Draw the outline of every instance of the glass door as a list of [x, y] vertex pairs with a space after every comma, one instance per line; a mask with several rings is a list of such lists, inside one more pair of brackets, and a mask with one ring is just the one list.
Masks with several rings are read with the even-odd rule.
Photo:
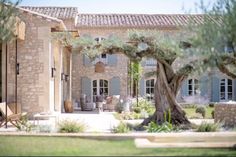
[[99, 96], [104, 96], [104, 97], [108, 96], [108, 88], [109, 90], [108, 85], [108, 81], [106, 80], [101, 79], [99, 80], [93, 80], [92, 87], [93, 85], [92, 89], [93, 95], [93, 102], [96, 102], [96, 97]]

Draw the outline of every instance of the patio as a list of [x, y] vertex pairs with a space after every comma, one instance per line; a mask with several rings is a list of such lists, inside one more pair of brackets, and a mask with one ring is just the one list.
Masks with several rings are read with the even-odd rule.
[[[115, 113], [113, 112], [99, 112], [97, 108], [96, 110], [92, 111], [78, 111], [78, 110], [73, 113], [55, 113], [51, 115], [44, 117], [44, 114], [42, 117], [36, 118], [30, 121], [31, 124], [35, 124], [37, 128], [35, 132], [40, 132], [40, 130], [43, 132], [48, 132], [48, 131], [52, 132], [56, 132], [57, 131], [55, 126], [58, 124], [54, 124], [63, 120], [74, 120], [81, 123], [85, 124], [86, 128], [86, 133], [109, 133], [111, 132], [111, 128], [118, 125], [120, 121], [115, 118], [113, 114]], [[214, 119], [190, 119], [191, 123], [197, 124], [198, 125], [202, 123], [203, 121], [209, 123], [214, 123]], [[0, 132], [16, 132], [18, 128], [11, 126], [13, 125], [8, 124], [8, 128], [2, 127], [0, 128]], [[144, 120], [141, 119], [137, 120], [124, 120], [126, 123], [135, 124], [141, 123]]]

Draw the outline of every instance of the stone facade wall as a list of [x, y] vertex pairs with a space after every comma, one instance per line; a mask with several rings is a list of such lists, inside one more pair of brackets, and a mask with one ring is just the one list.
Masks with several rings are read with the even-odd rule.
[[224, 125], [232, 127], [232, 126], [236, 126], [236, 102], [235, 102], [231, 104], [227, 103], [220, 103], [216, 105], [215, 106], [214, 117], [214, 121], [217, 122], [222, 122]]
[[[50, 47], [51, 38], [50, 36], [51, 32], [51, 28], [59, 24], [51, 22], [44, 19], [27, 14], [24, 14], [19, 18], [26, 23], [25, 41], [18, 40], [18, 62], [20, 65], [20, 73], [17, 77], [18, 83], [18, 87], [17, 91], [18, 95], [18, 102], [21, 104], [23, 112], [33, 113], [40, 112], [45, 112], [50, 110], [49, 107], [50, 102], [49, 101], [49, 81], [51, 76], [50, 55], [51, 48]], [[9, 58], [9, 63], [8, 76], [9, 80], [8, 87], [9, 88], [8, 92], [9, 102], [15, 102], [15, 97], [14, 93], [15, 87], [13, 84], [15, 84], [15, 42], [13, 41], [12, 43], [8, 43], [9, 51], [8, 50]]]
[[[116, 66], [106, 66], [105, 68], [105, 72], [103, 73], [95, 73], [95, 68], [93, 65], [88, 67], [83, 64], [83, 55], [78, 53], [76, 50], [73, 50], [72, 65], [72, 99], [75, 100], [75, 99], [79, 100], [81, 92], [81, 78], [83, 77], [87, 77], [91, 79], [92, 80], [99, 79], [103, 79], [110, 80], [112, 77], [117, 76], [120, 78], [121, 84], [121, 90], [120, 92], [122, 97], [125, 97], [127, 94], [127, 81], [128, 71], [127, 66], [128, 58], [123, 55], [118, 55], [117, 62]], [[87, 34], [88, 34], [95, 38], [98, 37], [102, 37], [106, 38], [110, 35], [114, 34], [124, 38], [127, 30], [125, 29], [116, 29], [102, 28], [98, 29], [88, 28], [79, 28], [79, 31], [81, 36]]]
[[95, 73], [95, 67], [96, 66], [92, 65], [88, 67], [83, 65], [83, 55], [74, 53], [72, 58], [72, 98], [75, 99], [79, 100], [81, 92], [81, 78], [83, 77], [87, 77], [91, 79], [92, 80], [102, 79], [109, 80], [114, 77], [119, 77], [121, 82], [121, 88], [120, 94], [121, 92], [121, 97], [123, 97], [127, 96], [127, 81], [128, 71], [127, 66], [128, 58], [123, 55], [119, 55], [118, 58], [116, 66], [105, 66], [105, 72], [103, 73]]

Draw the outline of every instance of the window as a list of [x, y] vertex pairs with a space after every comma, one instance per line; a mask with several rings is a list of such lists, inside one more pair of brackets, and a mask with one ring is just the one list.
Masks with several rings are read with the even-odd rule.
[[189, 96], [193, 96], [199, 94], [199, 81], [196, 79], [189, 79], [188, 82], [188, 94]]
[[220, 82], [220, 99], [221, 101], [225, 101], [232, 100], [233, 96], [233, 83], [231, 79], [221, 79]]
[[100, 55], [91, 63], [96, 64], [98, 62], [104, 62], [102, 63], [107, 64], [107, 57], [108, 59], [107, 54], [102, 54]]
[[148, 100], [153, 100], [154, 98], [154, 86], [155, 82], [154, 84], [155, 80], [153, 79], [148, 79], [150, 80], [146, 80], [146, 96]]
[[234, 51], [233, 47], [225, 46], [224, 49], [225, 53], [233, 53]]
[[149, 58], [148, 60], [147, 58], [145, 62], [147, 63], [144, 65], [149, 66], [156, 66], [157, 63], [155, 59]]
[[96, 37], [94, 40], [98, 42], [98, 43], [102, 41], [103, 40], [105, 40], [105, 38], [101, 37]]
[[235, 47], [234, 47], [232, 42], [227, 42], [227, 43], [224, 47], [224, 52], [227, 53], [233, 53], [235, 51]]
[[108, 90], [109, 86], [108, 88], [108, 81], [106, 80], [101, 79], [99, 80], [93, 80], [92, 88], [93, 96], [93, 102], [96, 102], [96, 97], [99, 96], [106, 96], [104, 97], [108, 96], [109, 91]]
[[[107, 54], [103, 54], [99, 55], [92, 63], [95, 65], [97, 62], [104, 62], [102, 63], [107, 64]], [[105, 40], [105, 38], [101, 37], [96, 37], [94, 40], [98, 42], [98, 43], [102, 41], [103, 40]]]

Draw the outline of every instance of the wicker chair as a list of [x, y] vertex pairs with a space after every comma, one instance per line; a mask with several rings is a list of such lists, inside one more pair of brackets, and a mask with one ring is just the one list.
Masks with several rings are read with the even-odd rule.
[[110, 96], [106, 98], [106, 102], [103, 107], [103, 110], [115, 111], [115, 109], [120, 100], [120, 95], [112, 95], [114, 96]]

